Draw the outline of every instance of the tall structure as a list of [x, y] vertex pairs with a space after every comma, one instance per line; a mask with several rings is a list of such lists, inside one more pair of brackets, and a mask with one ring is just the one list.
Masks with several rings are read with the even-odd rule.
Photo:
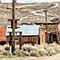
[[[45, 16], [46, 26], [46, 32], [47, 30], [46, 35], [46, 42], [49, 43], [48, 32], [48, 28], [47, 24], [48, 26], [47, 17], [47, 11], [48, 11], [45, 7], [45, 11], [43, 12], [45, 12]], [[48, 0], [45, 0], [45, 6], [47, 1]]]
[[46, 42], [49, 43], [48, 39], [49, 41], [48, 36], [48, 28], [47, 24], [48, 26], [47, 17], [47, 10], [43, 11], [45, 12], [45, 16], [46, 26], [46, 32], [47, 30], [46, 35]]
[[12, 43], [13, 49], [14, 52], [15, 48], [15, 1], [17, 0], [13, 0], [12, 7], [13, 7], [12, 12], [12, 16], [13, 22], [12, 20], [13, 24], [12, 23], [13, 27], [12, 25], [13, 31], [13, 38], [12, 36], [13, 40], [12, 42], [14, 43]]

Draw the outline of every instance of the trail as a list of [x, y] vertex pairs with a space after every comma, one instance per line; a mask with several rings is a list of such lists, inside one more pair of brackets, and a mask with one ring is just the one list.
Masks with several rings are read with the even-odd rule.
[[[33, 13], [33, 14], [26, 16], [22, 18], [20, 18], [20, 22], [25, 18], [27, 18], [31, 16], [36, 15], [45, 16], [45, 14], [40, 13], [36, 13], [40, 11], [41, 13], [43, 9], [41, 10], [37, 10], [31, 11], [28, 13]], [[52, 6], [51, 9], [54, 8], [58, 7], [60, 5], [57, 3], [55, 3], [55, 6]], [[24, 5], [26, 6], [22, 5], [24, 6], [20, 6], [16, 7], [19, 8], [31, 6], [32, 5]], [[51, 19], [56, 18], [55, 16], [47, 15], [47, 16], [51, 18]]]
[[[33, 13], [35, 15], [45, 16], [45, 14], [39, 13], [35, 13], [40, 11], [41, 10], [37, 10], [30, 12]], [[57, 2], [56, 5], [53, 7], [50, 8], [54, 8], [58, 7], [59, 4]], [[53, 18], [54, 18], [54, 16], [48, 15], [46, 16]]]
[[0, 60], [60, 60], [60, 54], [56, 54], [56, 55], [51, 56], [39, 57], [23, 57], [11, 58], [4, 58]]

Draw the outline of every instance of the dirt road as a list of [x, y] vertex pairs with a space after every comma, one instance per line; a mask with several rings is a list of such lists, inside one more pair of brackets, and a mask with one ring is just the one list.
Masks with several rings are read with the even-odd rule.
[[23, 59], [23, 57], [11, 58], [4, 58], [0, 59], [1, 60], [60, 60], [60, 54], [57, 54], [52, 56], [47, 57], [49, 56], [43, 57], [24, 57]]

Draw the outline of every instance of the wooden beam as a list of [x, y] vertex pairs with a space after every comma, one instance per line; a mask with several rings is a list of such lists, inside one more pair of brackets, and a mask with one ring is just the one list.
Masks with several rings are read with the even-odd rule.
[[13, 38], [12, 45], [12, 49], [13, 47], [12, 52], [16, 51], [15, 50], [15, 0], [13, 0], [12, 7], [13, 5], [12, 13], [13, 25], [13, 35], [12, 40]]
[[[22, 32], [18, 31], [14, 33], [19, 33], [22, 34], [20, 33]], [[13, 32], [9, 32], [7, 33], [11, 33]]]
[[[17, 28], [21, 28], [19, 27], [14, 27]], [[13, 27], [9, 27], [7, 28], [11, 28]]]
[[[8, 21], [11, 21], [11, 28], [13, 28], [13, 21], [15, 20], [11, 19], [8, 19]], [[16, 19], [14, 25], [15, 23], [15, 28], [20, 28], [18, 27], [17, 26], [17, 21], [19, 21], [19, 19]]]
[[20, 32], [20, 38], [21, 36], [19, 44], [20, 42], [19, 46], [20, 44], [20, 51], [21, 49], [21, 42], [22, 36], [22, 32]]
[[[47, 21], [48, 25], [52, 25], [59, 24], [58, 22], [56, 23], [48, 23]], [[46, 23], [42, 22], [44, 23], [34, 23], [37, 25], [42, 25], [40, 24], [46, 25]]]
[[[15, 19], [15, 21], [20, 21], [20, 19]], [[14, 20], [12, 19], [8, 19], [8, 21]]]

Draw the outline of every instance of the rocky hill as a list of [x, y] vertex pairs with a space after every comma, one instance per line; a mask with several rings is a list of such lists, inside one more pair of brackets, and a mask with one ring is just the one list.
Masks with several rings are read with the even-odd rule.
[[[21, 20], [17, 23], [21, 24], [19, 23], [30, 22], [36, 22], [34, 23], [39, 22], [43, 22], [44, 24], [45, 20], [45, 12], [42, 11], [45, 9], [49, 10], [47, 12], [47, 17], [48, 23], [52, 23], [52, 21], [51, 20], [55, 18], [59, 18], [60, 16], [60, 2], [53, 2], [49, 3], [16, 3], [16, 8], [15, 12], [16, 10], [15, 15], [16, 17], [14, 18], [19, 19]], [[0, 3], [0, 26], [10, 24], [10, 22], [8, 22], [8, 19], [12, 19], [12, 4], [10, 3]]]

